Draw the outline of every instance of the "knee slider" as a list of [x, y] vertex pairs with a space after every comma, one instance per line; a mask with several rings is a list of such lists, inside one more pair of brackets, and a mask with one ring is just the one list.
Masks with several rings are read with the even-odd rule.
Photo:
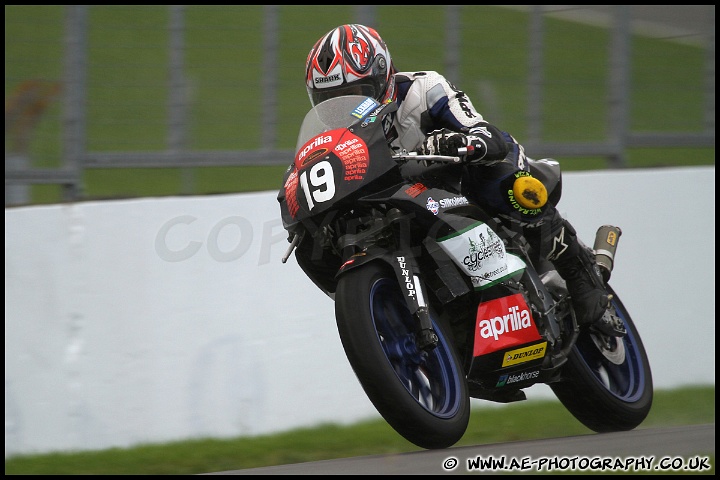
[[524, 175], [517, 176], [513, 183], [511, 194], [512, 195], [511, 202], [515, 202], [524, 209], [533, 210], [539, 209], [546, 205], [548, 198], [548, 192], [544, 184], [539, 180], [535, 178], [527, 172], [519, 172]]

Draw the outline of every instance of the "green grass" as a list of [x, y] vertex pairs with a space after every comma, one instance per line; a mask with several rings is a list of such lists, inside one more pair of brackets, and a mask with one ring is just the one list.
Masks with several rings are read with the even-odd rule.
[[[382, 420], [372, 420], [349, 426], [324, 425], [271, 435], [230, 439], [201, 439], [158, 445], [145, 445], [124, 449], [118, 448], [100, 451], [17, 456], [5, 460], [5, 474], [193, 474], [369, 455], [401, 453], [421, 450], [401, 437]], [[531, 400], [499, 407], [477, 407], [473, 410], [467, 432], [456, 446], [464, 446], [592, 434], [590, 430], [582, 425], [556, 400]], [[662, 427], [715, 423], [715, 385], [656, 391], [652, 410], [640, 429]], [[714, 474], [714, 451], [697, 454], [710, 456]]]
[[[162, 151], [168, 148], [169, 9], [165, 6], [94, 6], [88, 8], [87, 93], [87, 152]], [[184, 6], [184, 77], [186, 97], [186, 147], [191, 150], [236, 150], [261, 148], [262, 133], [258, 122], [266, 77], [262, 62], [263, 6]], [[548, 141], [597, 141], [606, 138], [608, 130], [610, 49], [607, 29], [545, 17], [542, 139]], [[461, 47], [458, 86], [467, 92], [486, 119], [511, 133], [522, 143], [527, 135], [528, 24], [527, 13], [491, 6], [461, 6], [459, 13]], [[704, 130], [704, 50], [657, 39], [634, 36], [631, 45], [632, 66], [630, 128], [633, 132], [698, 132]], [[277, 190], [282, 174], [282, 167], [248, 167], [169, 169], [86, 169], [82, 179], [85, 198], [107, 198]], [[355, 21], [353, 7], [297, 6], [279, 6], [277, 81], [277, 113], [273, 148], [293, 149], [300, 122], [309, 106], [303, 82], [304, 65], [309, 48], [323, 33], [340, 24]], [[25, 6], [5, 6], [5, 102], [29, 80], [46, 81], [46, 88], [62, 82], [65, 6]], [[399, 70], [445, 70], [443, 46], [436, 35], [443, 35], [446, 9], [440, 6], [416, 6], [412, 9], [393, 5], [376, 7], [377, 28], [387, 42]], [[34, 167], [60, 167], [63, 152], [62, 95], [49, 95], [44, 110], [31, 124], [6, 130], [6, 151], [26, 151]], [[715, 165], [714, 148], [636, 149], [627, 152], [628, 167]], [[565, 171], [608, 168], [606, 158], [559, 157]], [[31, 190], [34, 203], [51, 203], [63, 200], [61, 187], [36, 184]]]

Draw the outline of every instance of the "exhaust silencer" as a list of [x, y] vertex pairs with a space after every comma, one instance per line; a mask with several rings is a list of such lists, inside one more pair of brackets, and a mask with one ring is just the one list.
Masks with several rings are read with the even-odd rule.
[[606, 283], [610, 278], [614, 263], [614, 259], [619, 239], [622, 233], [620, 228], [610, 225], [604, 225], [598, 229], [593, 248], [596, 260], [602, 274], [603, 278]]

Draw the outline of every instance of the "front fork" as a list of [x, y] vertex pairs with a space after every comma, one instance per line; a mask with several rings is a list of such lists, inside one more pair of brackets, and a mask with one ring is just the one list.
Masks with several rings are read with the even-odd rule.
[[[415, 318], [419, 327], [416, 334], [416, 345], [420, 350], [430, 351], [438, 345], [439, 339], [432, 326], [424, 289], [415, 255], [417, 247], [412, 246], [410, 231], [410, 218], [396, 209], [391, 209], [382, 221], [372, 224], [358, 233], [345, 235], [338, 240], [338, 250], [348, 253], [336, 276], [371, 261], [381, 260], [389, 264], [395, 273], [411, 315]], [[388, 227], [392, 229], [393, 235], [386, 235]], [[394, 242], [394, 246], [387, 245]]]
[[402, 288], [410, 312], [418, 322], [419, 330], [416, 336], [416, 343], [419, 349], [429, 351], [435, 348], [440, 340], [433, 328], [428, 306], [425, 299], [424, 286], [419, 273], [419, 269], [413, 253], [413, 248], [410, 241], [409, 226], [409, 218], [398, 210], [394, 209], [388, 212], [388, 218], [394, 230], [398, 249], [394, 255], [393, 269]]

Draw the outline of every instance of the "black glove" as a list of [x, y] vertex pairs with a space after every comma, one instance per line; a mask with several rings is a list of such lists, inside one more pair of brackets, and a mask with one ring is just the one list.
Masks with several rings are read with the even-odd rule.
[[482, 159], [487, 152], [487, 147], [485, 141], [479, 136], [470, 134], [468, 135], [446, 129], [432, 131], [418, 149], [418, 153], [425, 155], [439, 155], [458, 156], [458, 148], [467, 147], [467, 153], [463, 155], [467, 161], [473, 162]]

